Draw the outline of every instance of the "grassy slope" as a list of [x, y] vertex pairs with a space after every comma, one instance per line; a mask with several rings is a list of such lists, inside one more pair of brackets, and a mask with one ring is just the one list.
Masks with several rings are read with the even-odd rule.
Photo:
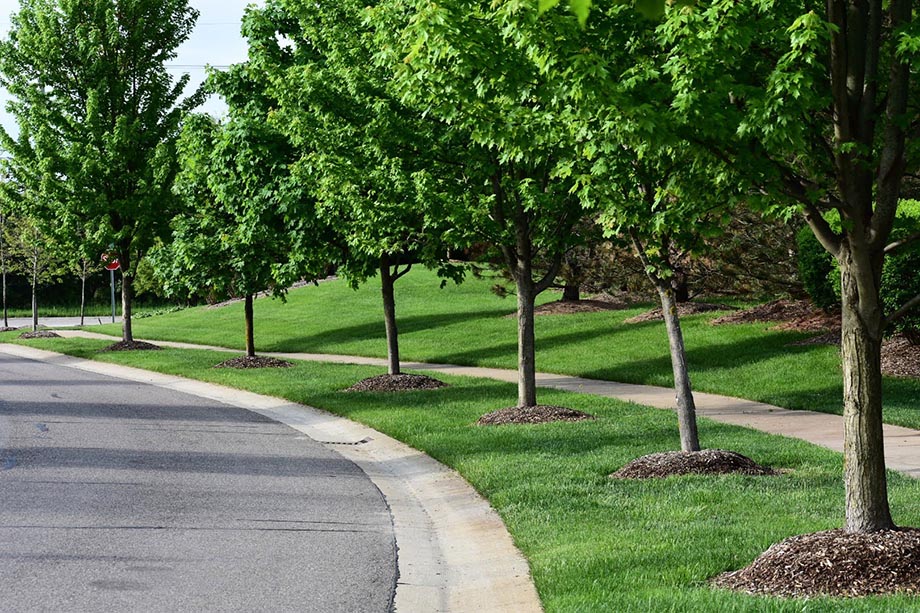
[[[711, 316], [685, 317], [684, 328], [692, 379], [696, 389], [767, 402], [785, 407], [840, 413], [841, 381], [838, 350], [829, 346], [787, 347], [788, 343], [806, 335], [767, 331], [765, 324], [710, 326]], [[414, 271], [396, 285], [402, 359], [515, 368], [516, 364], [516, 322], [506, 316], [515, 310], [514, 298], [501, 299], [488, 292], [489, 282], [470, 279], [463, 284], [439, 290], [437, 278], [428, 271]], [[628, 325], [621, 322], [644, 309], [537, 318], [537, 369], [601, 379], [669, 386], [673, 382], [663, 323]], [[384, 356], [386, 352], [379, 287], [374, 281], [355, 292], [342, 282], [330, 282], [293, 291], [286, 303], [265, 298], [256, 302], [256, 343], [259, 350], [298, 351]], [[218, 309], [199, 308], [135, 321], [135, 334], [139, 337], [196, 342], [242, 348], [242, 306], [238, 304]], [[888, 379], [885, 390], [886, 422], [920, 428], [920, 381]], [[558, 297], [546, 292], [539, 299], [544, 302]], [[119, 334], [118, 327], [108, 326], [101, 328]]]
[[[546, 390], [544, 400], [593, 412], [599, 419], [593, 422], [488, 428], [472, 425], [478, 415], [514, 400], [516, 390], [510, 385], [484, 380], [443, 376], [453, 386], [442, 390], [395, 395], [345, 394], [337, 391], [360, 378], [381, 372], [365, 367], [298, 362], [294, 369], [237, 371], [210, 368], [227, 356], [199, 350], [97, 354], [103, 342], [76, 339], [68, 341], [30, 341], [29, 345], [241, 387], [318, 406], [378, 428], [455, 468], [495, 506], [528, 560], [547, 612], [605, 611], [897, 611], [920, 610], [917, 598], [897, 597], [850, 600], [823, 599], [796, 601], [752, 597], [707, 589], [706, 580], [717, 573], [745, 565], [773, 542], [791, 535], [836, 527], [841, 521], [843, 494], [840, 478], [840, 455], [804, 443], [711, 422], [703, 423], [711, 445], [737, 450], [787, 472], [779, 477], [687, 477], [641, 482], [610, 480], [606, 475], [636, 456], [679, 446], [672, 413], [586, 396]], [[904, 525], [920, 525], [920, 481], [891, 475], [891, 497], [896, 521]], [[10, 341], [15, 334], [0, 334], [0, 341]]]

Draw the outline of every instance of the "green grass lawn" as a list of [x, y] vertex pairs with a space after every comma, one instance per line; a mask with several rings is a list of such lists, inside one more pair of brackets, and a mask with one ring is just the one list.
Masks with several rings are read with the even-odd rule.
[[[791, 347], [787, 344], [808, 335], [771, 331], [763, 324], [713, 326], [708, 323], [714, 315], [701, 315], [683, 319], [692, 382], [697, 390], [746, 398], [795, 409], [809, 409], [840, 414], [842, 389], [838, 349], [825, 346]], [[398, 282], [396, 293], [402, 359], [411, 360], [516, 368], [516, 321], [508, 316], [516, 310], [515, 298], [500, 299], [488, 290], [493, 281], [469, 279], [463, 284], [439, 289], [435, 274], [419, 269]], [[673, 383], [663, 322], [627, 325], [622, 321], [648, 307], [620, 311], [537, 317], [537, 370], [626, 382], [668, 386]], [[266, 298], [256, 301], [256, 348], [265, 351], [299, 351], [384, 357], [386, 350], [379, 285], [375, 280], [355, 291], [339, 280], [292, 291], [286, 303]], [[216, 309], [201, 307], [135, 321], [135, 335], [141, 338], [185, 341], [239, 348], [243, 346], [241, 303]], [[887, 422], [920, 429], [920, 380], [887, 379], [885, 389], [885, 418]], [[538, 300], [544, 302], [557, 299], [559, 294], [545, 293]], [[119, 335], [118, 325], [100, 328]]]
[[[785, 472], [778, 477], [692, 476], [639, 482], [608, 479], [608, 474], [639, 455], [680, 447], [673, 413], [588, 396], [548, 390], [543, 392], [544, 401], [584, 410], [599, 417], [591, 422], [483, 428], [473, 424], [482, 413], [514, 403], [516, 388], [496, 381], [443, 376], [452, 387], [439, 390], [398, 394], [346, 394], [338, 391], [361, 378], [381, 373], [381, 369], [305, 362], [283, 371], [212, 369], [228, 355], [204, 351], [180, 351], [97, 353], [106, 342], [75, 339], [27, 341], [32, 346], [239, 387], [313, 405], [370, 425], [425, 452], [459, 471], [499, 512], [529, 563], [547, 612], [750, 611], [920, 611], [920, 600], [903, 596], [854, 600], [826, 599], [799, 601], [746, 596], [707, 588], [708, 577], [744, 566], [771, 544], [788, 536], [836, 527], [842, 523], [843, 501], [840, 455], [805, 443], [703, 420], [707, 446], [732, 449]], [[891, 500], [896, 523], [920, 526], [920, 482], [893, 473], [890, 477]], [[15, 339], [15, 333], [0, 334], [0, 342]]]

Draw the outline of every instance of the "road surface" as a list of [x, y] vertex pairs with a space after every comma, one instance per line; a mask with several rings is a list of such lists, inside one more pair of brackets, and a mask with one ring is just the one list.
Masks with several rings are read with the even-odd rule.
[[381, 493], [357, 467], [329, 449], [294, 430], [253, 413], [173, 391], [97, 375], [0, 353], [0, 611], [249, 611], [384, 612], [390, 609], [396, 580], [396, 552], [391, 518]]

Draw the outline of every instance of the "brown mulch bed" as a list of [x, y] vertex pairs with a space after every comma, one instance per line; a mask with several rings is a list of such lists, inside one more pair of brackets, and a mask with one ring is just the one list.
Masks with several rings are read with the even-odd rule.
[[142, 341], [132, 341], [128, 342], [124, 341], [120, 341], [100, 350], [104, 352], [113, 351], [153, 350], [161, 350], [162, 348], [156, 345]]
[[596, 419], [593, 416], [573, 409], [550, 405], [537, 405], [526, 407], [509, 407], [484, 415], [477, 420], [478, 425], [532, 424], [547, 423], [561, 421], [573, 422]]
[[920, 345], [912, 345], [904, 336], [896, 336], [883, 343], [881, 361], [883, 374], [895, 377], [920, 378]]
[[839, 329], [840, 325], [840, 313], [828, 313], [821, 309], [814, 306], [809, 300], [799, 300], [779, 299], [764, 304], [742, 310], [713, 319], [711, 323], [717, 325], [751, 323], [774, 323], [779, 324], [771, 329], [807, 332], [811, 331], [816, 332]]
[[31, 331], [25, 332], [19, 335], [19, 338], [24, 339], [54, 338], [61, 338], [61, 336], [53, 331], [45, 330], [39, 330], [37, 331]]
[[615, 478], [628, 479], [664, 478], [672, 476], [692, 474], [721, 474], [738, 473], [746, 475], [774, 475], [778, 474], [775, 470], [759, 465], [749, 458], [735, 452], [717, 449], [708, 449], [696, 452], [675, 451], [650, 454], [636, 459], [609, 476]]
[[[904, 337], [899, 335], [884, 341], [882, 346], [881, 361], [882, 373], [887, 376], [909, 378], [920, 378], [920, 345], [913, 345]], [[840, 345], [840, 330], [836, 329], [826, 333], [788, 344], [792, 346], [827, 345]]]
[[294, 366], [289, 362], [272, 357], [262, 356], [240, 356], [226, 360], [214, 366], [214, 368], [235, 368], [240, 369], [263, 368], [281, 368]]
[[823, 595], [853, 597], [901, 592], [915, 594], [920, 593], [920, 529], [899, 529], [865, 534], [852, 534], [837, 530], [794, 536], [772, 546], [746, 568], [717, 576], [711, 582], [715, 586], [747, 593], [791, 597], [806, 597]]
[[[575, 301], [556, 301], [543, 304], [535, 307], [535, 315], [559, 315], [581, 313], [589, 313], [625, 309], [627, 305], [605, 300], [587, 299]], [[516, 316], [516, 313], [511, 315]]]
[[6, 327], [0, 326], [0, 332], [8, 332], [17, 330], [19, 328], [13, 327]]
[[[686, 303], [679, 303], [677, 308], [679, 317], [681, 317], [715, 311], [737, 310], [733, 306], [722, 304], [704, 303], [688, 302]], [[662, 311], [660, 307], [656, 308], [625, 320], [625, 323], [632, 324], [663, 320]]]
[[430, 390], [448, 386], [444, 382], [426, 375], [408, 374], [393, 375], [385, 374], [364, 379], [346, 389], [347, 392], [394, 392], [418, 390]]

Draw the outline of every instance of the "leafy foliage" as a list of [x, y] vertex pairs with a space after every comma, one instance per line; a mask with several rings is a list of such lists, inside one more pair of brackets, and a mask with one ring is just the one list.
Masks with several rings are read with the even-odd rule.
[[18, 13], [13, 16], [9, 38], [0, 43], [0, 81], [13, 97], [8, 107], [19, 123], [20, 137], [17, 141], [0, 129], [0, 141], [12, 157], [8, 165], [14, 175], [30, 184], [30, 190], [39, 184], [52, 213], [42, 217], [51, 225], [84, 229], [85, 250], [98, 252], [112, 243], [124, 270], [123, 301], [125, 308], [125, 339], [130, 339], [131, 278], [136, 265], [158, 238], [165, 235], [177, 201], [170, 190], [178, 168], [174, 146], [183, 114], [202, 100], [199, 94], [179, 101], [189, 76], [173, 81], [164, 64], [175, 57], [175, 49], [188, 38], [198, 13], [183, 0], [88, 0], [80, 2], [57, 0], [24, 0]]
[[839, 304], [839, 288], [835, 288], [833, 277], [835, 269], [833, 257], [825, 250], [809, 227], [805, 226], [797, 233], [797, 256], [799, 272], [805, 290], [815, 305], [824, 309], [828, 309], [833, 306]]

